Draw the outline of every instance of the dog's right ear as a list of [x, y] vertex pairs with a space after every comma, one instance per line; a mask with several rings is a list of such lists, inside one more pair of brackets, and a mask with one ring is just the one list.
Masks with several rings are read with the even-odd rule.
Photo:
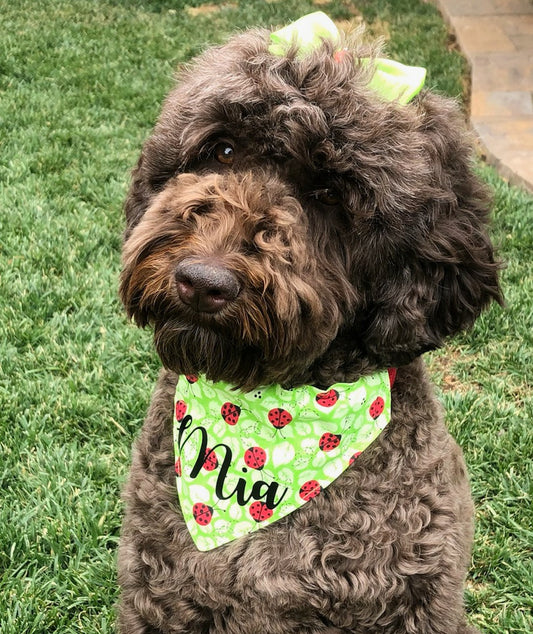
[[[424, 352], [443, 346], [445, 339], [471, 327], [482, 311], [493, 301], [504, 304], [497, 274], [502, 267], [495, 254], [488, 232], [490, 213], [490, 195], [474, 168], [471, 140], [455, 102], [426, 92], [418, 103], [419, 127], [407, 139], [419, 138], [418, 155], [421, 161], [419, 169], [409, 168], [408, 158], [409, 145], [404, 146], [403, 168], [408, 177], [419, 208], [411, 217], [417, 221], [402, 224], [400, 219], [409, 217], [398, 198], [394, 241], [402, 246], [393, 257], [383, 258], [379, 270], [369, 268], [369, 278], [379, 280], [370, 291], [363, 339], [367, 355], [383, 365], [403, 365]], [[394, 197], [402, 188], [397, 185], [389, 188], [391, 203], [389, 207], [392, 217], [394, 210]], [[390, 244], [395, 244], [391, 236]]]

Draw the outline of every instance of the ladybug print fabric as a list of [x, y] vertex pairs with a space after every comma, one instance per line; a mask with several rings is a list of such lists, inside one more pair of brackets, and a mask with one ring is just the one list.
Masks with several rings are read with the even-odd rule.
[[391, 418], [389, 371], [385, 370], [362, 378], [354, 384], [338, 383], [323, 391], [308, 385], [286, 391], [278, 385], [267, 386], [250, 393], [241, 393], [223, 382], [213, 383], [201, 377], [179, 377], [176, 389], [174, 416], [175, 472], [180, 505], [191, 536], [198, 549], [203, 551], [213, 549], [276, 521], [319, 497], [327, 486], [340, 476], [377, 437]]

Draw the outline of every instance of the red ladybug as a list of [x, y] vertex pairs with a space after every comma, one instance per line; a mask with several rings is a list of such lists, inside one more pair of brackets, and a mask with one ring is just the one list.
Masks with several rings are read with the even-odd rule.
[[230, 425], [236, 425], [239, 419], [241, 411], [240, 407], [230, 402], [225, 402], [221, 408], [221, 414], [226, 423]]
[[185, 402], [182, 400], [178, 400], [176, 403], [175, 409], [176, 421], [181, 422], [185, 416], [187, 410], [187, 406]]
[[322, 491], [322, 486], [315, 480], [311, 480], [304, 483], [301, 487], [299, 491], [299, 495], [303, 500], [307, 501], [318, 496]]
[[327, 452], [331, 451], [339, 446], [342, 436], [330, 433], [331, 432], [325, 432], [321, 437], [319, 441], [319, 447], [322, 451]]
[[195, 520], [199, 525], [203, 526], [207, 526], [211, 522], [213, 514], [213, 508], [203, 503], [195, 503], [192, 508], [193, 516]]
[[182, 473], [182, 470], [181, 459], [179, 456], [175, 463], [175, 471], [177, 476], [180, 477], [181, 477]]
[[255, 469], [260, 470], [264, 467], [267, 457], [267, 455], [264, 449], [258, 446], [254, 446], [256, 447], [251, 447], [245, 451], [244, 458], [245, 464], [249, 467]]
[[207, 471], [212, 471], [218, 467], [218, 460], [216, 455], [214, 451], [209, 448], [206, 448], [205, 455], [205, 459], [203, 464], [203, 468]]
[[256, 501], [250, 505], [249, 510], [250, 515], [256, 522], [260, 522], [270, 518], [273, 514], [273, 510], [268, 507], [266, 503], [260, 501]]
[[273, 408], [268, 413], [268, 419], [271, 424], [277, 429], [282, 429], [292, 421], [292, 415], [287, 411], [281, 408]]
[[191, 384], [193, 384], [197, 382], [198, 381], [198, 377], [194, 375], [185, 375], [186, 380]]
[[331, 407], [335, 405], [339, 397], [339, 393], [334, 389], [330, 389], [328, 392], [322, 393], [317, 394], [315, 398], [316, 402], [321, 406], [326, 407]]
[[349, 461], [349, 465], [353, 464], [357, 458], [358, 458], [361, 453], [359, 450], [358, 452], [356, 452], [350, 457]]
[[369, 408], [369, 412], [370, 416], [374, 419], [378, 418], [383, 411], [385, 405], [383, 397], [378, 396], [373, 402]]

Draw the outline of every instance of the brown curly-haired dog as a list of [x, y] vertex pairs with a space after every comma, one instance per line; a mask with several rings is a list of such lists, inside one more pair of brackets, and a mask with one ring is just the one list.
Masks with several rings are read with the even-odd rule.
[[[488, 211], [486, 192], [472, 171], [470, 146], [456, 104], [425, 91], [407, 105], [383, 101], [368, 86], [370, 66], [357, 61], [369, 51], [356, 50], [335, 60], [333, 44], [326, 43], [308, 56], [275, 57], [268, 52], [268, 34], [257, 30], [234, 37], [225, 46], [209, 50], [183, 72], [141, 154], [126, 203], [127, 224], [120, 295], [137, 324], [154, 326], [156, 348], [164, 365], [136, 450], [125, 496], [127, 507], [119, 554], [119, 631], [125, 634], [199, 633], [256, 634], [318, 633], [463, 634], [476, 631], [466, 625], [462, 595], [472, 536], [472, 502], [462, 453], [448, 433], [420, 356], [440, 346], [444, 338], [470, 326], [490, 300], [500, 301], [496, 264], [486, 230]], [[399, 368], [392, 392], [392, 420], [374, 443], [320, 495], [277, 522], [206, 553], [197, 550], [183, 520], [175, 485], [172, 420], [177, 375], [198, 373], [249, 390], [265, 384], [328, 386], [390, 367]]]

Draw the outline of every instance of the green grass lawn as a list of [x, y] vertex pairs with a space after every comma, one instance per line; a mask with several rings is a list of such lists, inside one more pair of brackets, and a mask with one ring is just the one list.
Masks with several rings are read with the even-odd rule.
[[[0, 630], [1, 634], [102, 633], [114, 631], [115, 560], [122, 510], [119, 494], [128, 468], [131, 444], [140, 427], [160, 364], [151, 348], [151, 333], [139, 331], [126, 322], [117, 297], [122, 221], [121, 207], [131, 168], [156, 117], [176, 66], [212, 42], [223, 40], [232, 31], [254, 25], [279, 26], [318, 7], [308, 0], [203, 2], [174, 0], [0, 0], [0, 541]], [[533, 437], [533, 199], [503, 182], [489, 168], [479, 167], [495, 193], [495, 238], [508, 265], [502, 276], [508, 307], [493, 307], [470, 331], [428, 359], [446, 406], [451, 429], [465, 449], [477, 505], [476, 544], [466, 600], [472, 622], [487, 632], [530, 634], [533, 630], [533, 513], [531, 504]], [[315, 3], [337, 20], [366, 20], [371, 33], [385, 36], [390, 54], [401, 61], [428, 66], [430, 87], [457, 97], [462, 91], [465, 62], [447, 46], [446, 31], [434, 6], [413, 0]]]

